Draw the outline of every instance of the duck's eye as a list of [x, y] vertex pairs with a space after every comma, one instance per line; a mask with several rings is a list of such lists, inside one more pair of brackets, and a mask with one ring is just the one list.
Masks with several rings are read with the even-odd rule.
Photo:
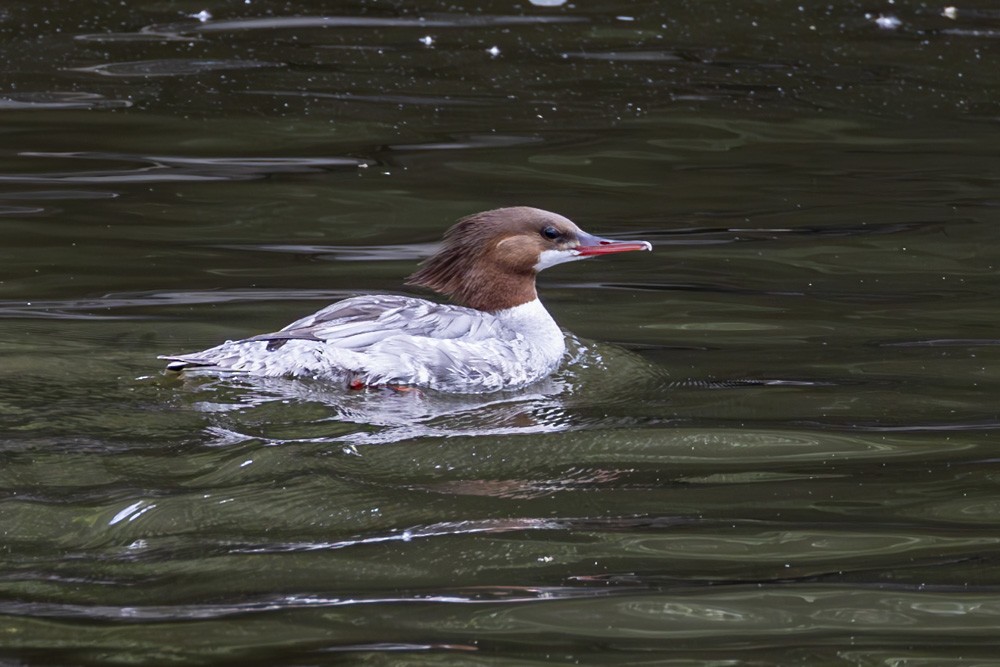
[[541, 234], [546, 238], [552, 240], [559, 238], [560, 234], [556, 228], [552, 226], [547, 226], [541, 230]]

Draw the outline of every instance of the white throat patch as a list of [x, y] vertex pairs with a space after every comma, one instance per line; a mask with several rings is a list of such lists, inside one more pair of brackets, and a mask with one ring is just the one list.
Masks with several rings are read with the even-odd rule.
[[580, 255], [578, 251], [571, 249], [562, 250], [550, 249], [540, 252], [538, 261], [534, 267], [536, 272], [538, 272], [555, 265], [571, 261], [585, 259], [588, 257]]

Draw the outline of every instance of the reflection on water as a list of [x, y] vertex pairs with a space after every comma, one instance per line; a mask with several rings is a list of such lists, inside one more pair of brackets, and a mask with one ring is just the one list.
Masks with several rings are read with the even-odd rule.
[[[0, 608], [4, 629], [0, 660], [15, 664], [543, 664], [996, 664], [997, 572], [997, 259], [997, 9], [985, 1], [951, 7], [913, 4], [569, 3], [251, 3], [225, 5], [13, 2], [0, 9], [5, 79], [0, 91], [0, 260]], [[627, 263], [589, 262], [542, 274], [541, 297], [571, 338], [572, 353], [554, 377], [520, 391], [486, 397], [345, 389], [313, 382], [162, 374], [156, 355], [267, 331], [356, 293], [411, 293], [401, 284], [453, 220], [472, 212], [515, 203], [555, 210], [608, 237], [653, 239], [659, 250]]]
[[[218, 439], [212, 444], [229, 446], [242, 440], [266, 438], [267, 444], [277, 445], [297, 441], [319, 444], [343, 444], [356, 454], [358, 445], [389, 443], [439, 437], [470, 437], [515, 434], [541, 434], [595, 426], [595, 419], [573, 412], [583, 406], [609, 406], [637, 400], [664, 383], [659, 372], [639, 358], [609, 346], [585, 345], [572, 338], [563, 367], [553, 375], [520, 390], [487, 395], [443, 393], [425, 389], [370, 388], [353, 391], [340, 384], [277, 378], [262, 378], [230, 373], [187, 371], [176, 381], [193, 393], [188, 397], [194, 410], [218, 416], [207, 429]], [[241, 424], [253, 424], [254, 434], [240, 435]], [[358, 426], [345, 433], [347, 424]]]

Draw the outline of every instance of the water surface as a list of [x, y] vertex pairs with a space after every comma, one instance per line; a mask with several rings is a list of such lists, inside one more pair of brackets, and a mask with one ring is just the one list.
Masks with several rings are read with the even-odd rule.
[[[0, 656], [13, 664], [719, 664], [1000, 665], [1000, 574], [998, 258], [1000, 73], [995, 65], [1000, 14], [989, 2], [958, 6], [766, 3], [254, 3], [9, 3], [0, 12], [7, 75], [0, 91], [0, 490]], [[317, 382], [167, 377], [155, 357], [274, 329], [341, 297], [372, 292], [414, 293], [402, 283], [453, 220], [479, 210], [517, 203], [557, 210], [596, 234], [653, 241], [656, 251], [560, 266], [541, 276], [542, 298], [571, 337], [568, 360], [551, 379], [520, 391], [480, 396], [345, 390]]]

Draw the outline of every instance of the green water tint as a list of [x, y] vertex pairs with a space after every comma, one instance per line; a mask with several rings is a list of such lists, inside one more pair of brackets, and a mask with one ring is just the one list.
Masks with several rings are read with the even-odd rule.
[[[876, 8], [686, 3], [430, 6], [253, 2], [189, 18], [206, 7], [14, 3], [0, 12], [8, 77], [0, 96], [3, 137], [0, 153], [0, 529], [0, 657], [24, 664], [845, 664], [998, 664], [997, 556], [998, 242], [996, 10], [988, 2], [959, 7], [953, 19], [934, 7], [895, 3], [899, 29], [879, 29]], [[572, 339], [572, 355], [552, 379], [521, 391], [483, 396], [344, 390], [313, 382], [165, 376], [155, 356], [270, 331], [342, 297], [397, 291], [451, 222], [471, 212], [516, 203], [556, 210], [597, 235], [650, 239], [656, 251], [553, 268], [540, 277], [541, 297]]]

